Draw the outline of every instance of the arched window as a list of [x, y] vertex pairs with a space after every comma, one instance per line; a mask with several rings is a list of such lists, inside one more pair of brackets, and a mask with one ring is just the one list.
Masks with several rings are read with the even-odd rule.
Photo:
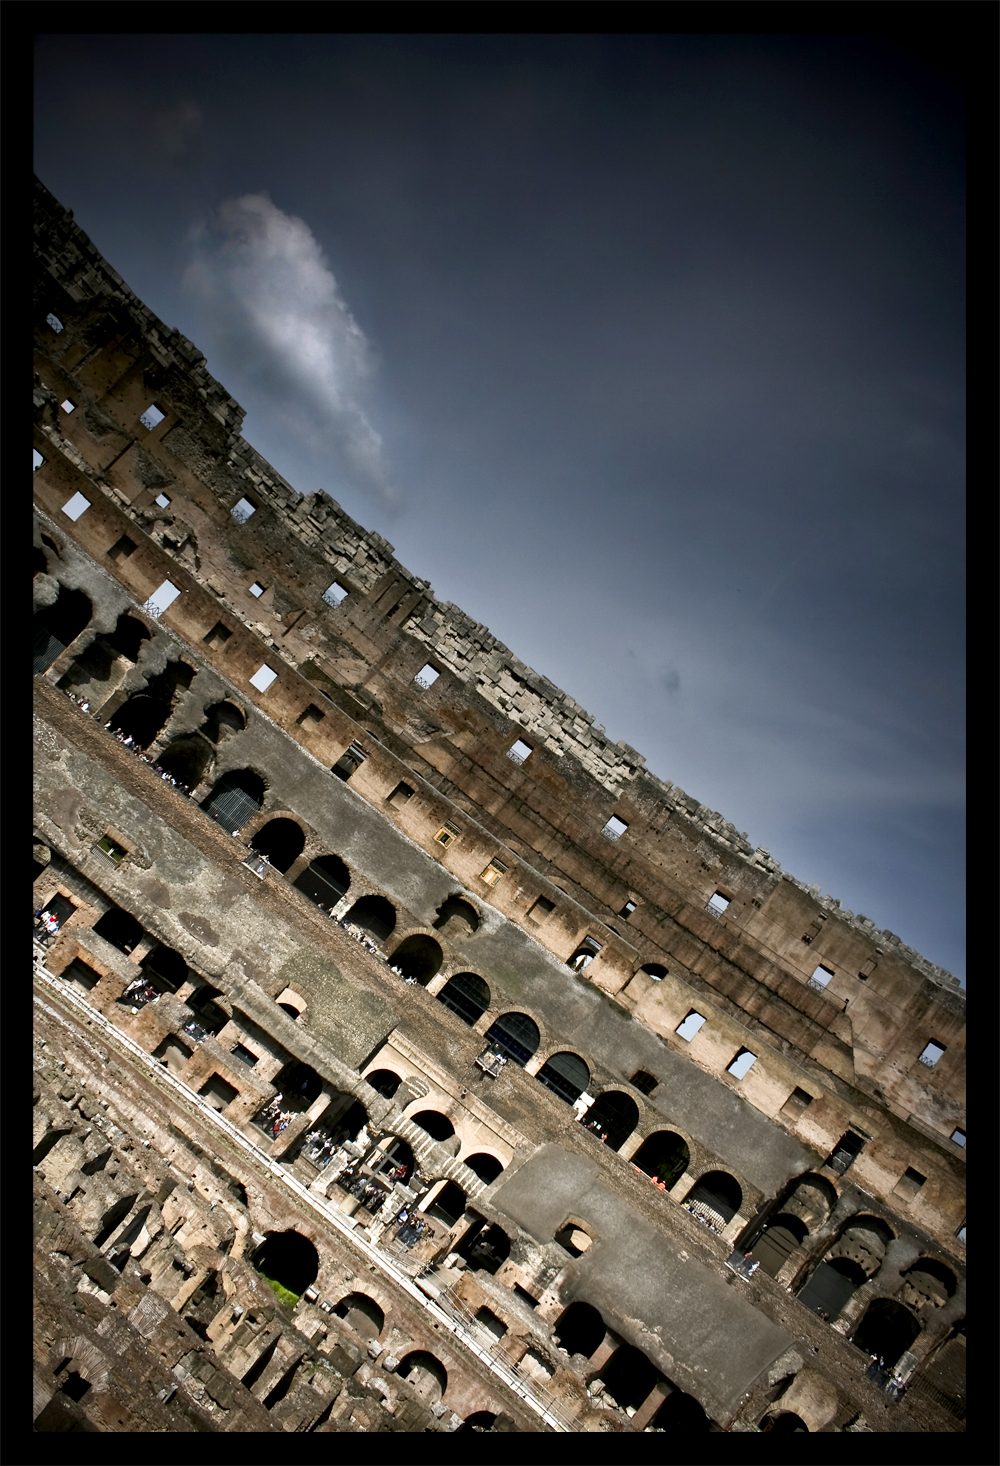
[[354, 1292], [344, 1297], [335, 1307], [333, 1311], [335, 1315], [343, 1319], [353, 1331], [366, 1340], [377, 1339], [383, 1330], [385, 1319], [384, 1312], [377, 1303], [366, 1294]]
[[759, 1262], [764, 1272], [775, 1278], [791, 1255], [808, 1234], [806, 1226], [799, 1218], [782, 1213], [771, 1218], [751, 1249], [753, 1258]]
[[93, 931], [127, 955], [139, 944], [143, 936], [143, 930], [139, 922], [129, 914], [117, 908], [111, 908], [94, 924]]
[[894, 1366], [904, 1352], [908, 1350], [920, 1332], [920, 1325], [908, 1308], [896, 1301], [884, 1298], [876, 1298], [869, 1305], [853, 1337], [854, 1344], [866, 1353], [881, 1358], [888, 1369]]
[[668, 970], [665, 966], [655, 963], [649, 963], [642, 966], [638, 971], [651, 977], [655, 981], [662, 981], [668, 974]]
[[425, 1351], [414, 1351], [406, 1356], [400, 1363], [397, 1372], [400, 1377], [408, 1380], [415, 1394], [424, 1404], [429, 1406], [441, 1399], [447, 1387], [447, 1372], [443, 1364], [433, 1355]]
[[613, 1150], [618, 1150], [633, 1132], [639, 1120], [638, 1106], [631, 1097], [621, 1092], [612, 1090], [602, 1093], [584, 1116], [581, 1123]]
[[441, 1142], [451, 1138], [455, 1133], [454, 1127], [449, 1119], [440, 1112], [432, 1110], [424, 1110], [411, 1117], [414, 1123], [427, 1132], [434, 1140]]
[[251, 848], [266, 856], [272, 867], [284, 875], [303, 850], [305, 839], [302, 829], [295, 821], [287, 818], [274, 818], [260, 828], [251, 841]]
[[540, 1034], [536, 1024], [525, 1014], [513, 1012], [501, 1015], [491, 1026], [486, 1035], [486, 1039], [494, 1049], [522, 1067], [536, 1051], [540, 1040]]
[[688, 1145], [681, 1136], [669, 1131], [657, 1131], [648, 1137], [631, 1159], [632, 1164], [662, 1185], [665, 1190], [671, 1190], [690, 1164], [690, 1153]]
[[286, 1111], [302, 1112], [309, 1108], [322, 1092], [322, 1078], [312, 1067], [297, 1060], [291, 1060], [282, 1069], [278, 1075], [272, 1082], [277, 1090], [282, 1094], [281, 1108]]
[[567, 1103], [572, 1104], [585, 1090], [590, 1079], [590, 1071], [585, 1062], [574, 1053], [565, 1052], [553, 1055], [538, 1072], [536, 1076], [539, 1082]]
[[694, 1185], [685, 1199], [684, 1205], [715, 1227], [719, 1231], [733, 1219], [742, 1203], [742, 1189], [733, 1177], [726, 1172], [714, 1171], [705, 1174]]
[[504, 1170], [503, 1164], [495, 1157], [485, 1153], [477, 1153], [464, 1159], [464, 1163], [477, 1177], [488, 1185], [492, 1183]]
[[679, 1390], [674, 1390], [664, 1401], [650, 1423], [657, 1429], [672, 1433], [678, 1439], [683, 1439], [689, 1434], [710, 1432], [711, 1420], [695, 1398]]
[[487, 1009], [490, 1001], [490, 990], [485, 981], [475, 973], [460, 973], [449, 980], [437, 995], [438, 1000], [467, 1024], [472, 1027]]
[[246, 822], [261, 810], [264, 794], [264, 783], [260, 777], [248, 768], [224, 774], [217, 782], [201, 806], [212, 819], [231, 834], [235, 834]]
[[140, 748], [145, 748], [155, 739], [169, 719], [194, 676], [194, 669], [183, 661], [176, 661], [167, 665], [163, 672], [152, 678], [142, 690], [136, 692], [119, 708], [110, 721], [111, 730], [132, 738]]
[[201, 730], [212, 742], [219, 744], [227, 737], [244, 729], [246, 725], [245, 717], [241, 710], [229, 701], [223, 701], [210, 706], [206, 711]]
[[475, 934], [480, 924], [479, 915], [471, 903], [460, 897], [452, 895], [438, 908], [437, 917], [433, 924], [435, 930], [446, 930], [451, 935], [461, 937]]
[[388, 1069], [379, 1069], [366, 1076], [366, 1081], [378, 1094], [387, 1099], [392, 1099], [396, 1093], [401, 1082], [400, 1076]]
[[183, 957], [174, 950], [161, 944], [153, 949], [142, 959], [140, 966], [145, 976], [151, 980], [158, 991], [175, 992], [188, 978], [188, 967]]
[[943, 1307], [956, 1292], [957, 1280], [953, 1271], [937, 1259], [922, 1257], [902, 1274], [902, 1285], [897, 1295], [898, 1300], [906, 1304], [918, 1313], [929, 1305], [933, 1308]]
[[[350, 876], [347, 866], [338, 856], [330, 854], [322, 856], [310, 861], [308, 866], [294, 881], [294, 886], [322, 908], [336, 907], [350, 886]], [[299, 830], [300, 840], [298, 854], [301, 850], [304, 840]], [[289, 821], [280, 821], [282, 825], [293, 823]]]
[[276, 1283], [297, 1299], [316, 1279], [319, 1269], [319, 1256], [313, 1243], [295, 1230], [268, 1233], [263, 1244], [258, 1248], [252, 1259], [254, 1265], [270, 1284]]
[[457, 1249], [460, 1255], [465, 1257], [472, 1269], [485, 1271], [494, 1276], [510, 1254], [510, 1239], [500, 1226], [488, 1224], [482, 1219], [461, 1240]]
[[405, 939], [397, 946], [390, 959], [390, 965], [396, 968], [404, 978], [413, 980], [424, 987], [439, 971], [443, 961], [443, 954], [438, 942], [424, 934], [416, 934]]
[[366, 932], [377, 942], [385, 941], [391, 934], [396, 924], [396, 911], [389, 901], [382, 897], [374, 895], [368, 895], [355, 902], [343, 920], [346, 925], [353, 925]]
[[645, 1354], [633, 1346], [625, 1344], [619, 1347], [603, 1368], [599, 1377], [604, 1380], [606, 1396], [610, 1395], [619, 1407], [639, 1409], [662, 1376]]
[[449, 1180], [437, 1195], [427, 1210], [427, 1214], [436, 1218], [450, 1228], [454, 1226], [463, 1215], [466, 1205], [466, 1196], [464, 1190], [454, 1182]]
[[36, 675], [44, 672], [87, 626], [94, 610], [88, 597], [79, 591], [60, 586], [57, 598], [53, 604], [40, 610], [34, 617], [33, 638], [33, 668]]
[[588, 1358], [592, 1356], [603, 1342], [607, 1331], [604, 1319], [598, 1310], [585, 1302], [578, 1300], [570, 1305], [560, 1316], [554, 1327], [554, 1336], [561, 1348], [570, 1355], [581, 1354]]
[[132, 663], [137, 662], [143, 642], [150, 640], [150, 632], [142, 622], [126, 613], [119, 616], [114, 630], [108, 640], [111, 647], [116, 653]]
[[203, 738], [195, 734], [179, 738], [171, 742], [165, 750], [155, 760], [161, 769], [175, 779], [177, 783], [189, 791], [197, 787], [205, 777], [213, 760], [212, 750]]

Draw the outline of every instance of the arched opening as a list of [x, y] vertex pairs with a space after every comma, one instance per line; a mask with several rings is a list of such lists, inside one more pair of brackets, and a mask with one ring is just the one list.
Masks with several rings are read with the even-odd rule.
[[441, 1113], [433, 1110], [426, 1110], [410, 1117], [415, 1123], [435, 1140], [440, 1142], [449, 1139], [455, 1134], [454, 1127], [449, 1119]]
[[614, 1150], [618, 1150], [633, 1132], [639, 1120], [639, 1110], [634, 1100], [624, 1093], [613, 1090], [602, 1093], [584, 1116], [582, 1123], [604, 1143]]
[[251, 841], [251, 848], [267, 857], [272, 867], [284, 875], [304, 849], [305, 837], [300, 826], [293, 820], [286, 818], [276, 818], [271, 820], [256, 833]]
[[496, 1421], [496, 1415], [487, 1411], [478, 1411], [466, 1417], [457, 1433], [467, 1432], [472, 1433], [486, 1433], [492, 1431]]
[[688, 1434], [706, 1433], [710, 1431], [712, 1422], [699, 1403], [694, 1397], [679, 1390], [674, 1390], [664, 1401], [650, 1423], [654, 1428], [674, 1433], [679, 1439]]
[[751, 1249], [752, 1257], [760, 1263], [762, 1270], [775, 1278], [793, 1252], [804, 1240], [808, 1233], [805, 1223], [799, 1218], [780, 1213], [771, 1219]]
[[442, 949], [434, 939], [424, 934], [417, 934], [404, 939], [393, 952], [390, 963], [406, 980], [425, 986], [439, 971], [443, 961]]
[[93, 926], [94, 933], [102, 937], [118, 949], [127, 955], [139, 944], [143, 936], [143, 930], [139, 922], [131, 915], [117, 908], [112, 907]]
[[409, 1183], [413, 1173], [415, 1162], [412, 1150], [405, 1140], [395, 1138], [389, 1145], [378, 1161], [371, 1166], [373, 1175], [383, 1175], [387, 1180], [405, 1185]]
[[801, 1302], [825, 1321], [833, 1321], [839, 1316], [847, 1302], [858, 1288], [868, 1280], [866, 1272], [856, 1261], [843, 1255], [819, 1263], [797, 1295]]
[[590, 1249], [593, 1239], [586, 1229], [575, 1221], [571, 1221], [554, 1234], [554, 1241], [573, 1257], [579, 1257]]
[[683, 1204], [717, 1231], [721, 1231], [735, 1216], [742, 1202], [742, 1189], [733, 1177], [726, 1172], [714, 1171], [702, 1176], [690, 1190]]
[[150, 632], [143, 623], [127, 613], [123, 613], [119, 617], [114, 630], [108, 638], [109, 644], [116, 654], [133, 663], [137, 662], [143, 642], [150, 640]]
[[820, 1230], [837, 1204], [838, 1198], [837, 1190], [827, 1178], [811, 1173], [807, 1173], [791, 1184], [784, 1202], [779, 1208], [783, 1214], [801, 1219], [810, 1234]]
[[664, 1190], [671, 1190], [690, 1164], [690, 1153], [688, 1145], [680, 1135], [667, 1131], [657, 1131], [648, 1137], [631, 1159], [632, 1164], [662, 1185]]
[[427, 1214], [443, 1222], [446, 1227], [452, 1228], [464, 1214], [466, 1206], [466, 1196], [464, 1190], [454, 1181], [449, 1180], [437, 1195], [427, 1210]]
[[351, 925], [368, 934], [377, 942], [383, 942], [391, 935], [396, 923], [396, 911], [389, 901], [382, 897], [374, 895], [369, 895], [359, 899], [351, 908], [343, 919], [345, 925]]
[[246, 727], [245, 716], [232, 702], [222, 701], [211, 706], [206, 710], [205, 719], [200, 730], [213, 742], [218, 744], [231, 734], [242, 731]]
[[436, 1357], [425, 1351], [414, 1351], [406, 1356], [400, 1363], [397, 1372], [401, 1378], [407, 1379], [415, 1395], [426, 1405], [434, 1404], [441, 1399], [447, 1387], [447, 1370]]
[[34, 616], [33, 631], [33, 669], [35, 674], [43, 673], [88, 625], [92, 615], [92, 605], [86, 594], [60, 586], [57, 598], [53, 604], [38, 611]]
[[57, 686], [63, 690], [70, 691], [76, 688], [88, 689], [87, 696], [96, 695], [96, 689], [109, 683], [118, 658], [105, 637], [97, 636], [94, 641], [77, 656], [68, 670], [58, 681]]
[[509, 1256], [511, 1243], [509, 1238], [502, 1228], [495, 1224], [487, 1224], [483, 1219], [465, 1235], [457, 1250], [467, 1261], [473, 1271], [485, 1271], [493, 1276]]
[[470, 902], [452, 894], [437, 910], [437, 918], [433, 924], [434, 929], [448, 932], [448, 936], [460, 938], [473, 935], [478, 929], [480, 922], [478, 913]]
[[487, 1031], [486, 1038], [493, 1049], [522, 1067], [536, 1052], [541, 1037], [537, 1026], [525, 1013], [511, 1012], [500, 1015]]
[[213, 758], [212, 751], [202, 738], [196, 735], [189, 735], [172, 741], [156, 760], [159, 769], [174, 779], [178, 785], [190, 792], [205, 778]]
[[793, 1413], [786, 1411], [768, 1415], [761, 1424], [761, 1433], [808, 1433], [808, 1428], [799, 1416]]
[[282, 1068], [278, 1075], [272, 1082], [282, 1095], [281, 1106], [284, 1111], [302, 1112], [308, 1109], [322, 1092], [322, 1080], [318, 1073], [311, 1067], [297, 1060], [292, 1060]]
[[662, 981], [668, 974], [668, 970], [665, 966], [655, 963], [648, 963], [639, 968], [639, 972], [646, 974], [656, 981]]
[[197, 1016], [198, 1024], [204, 1031], [216, 1034], [229, 1022], [229, 1014], [214, 1000], [221, 996], [221, 991], [208, 983], [203, 983], [186, 999], [186, 1004]]
[[602, 1316], [598, 1310], [581, 1299], [572, 1303], [560, 1316], [555, 1325], [554, 1334], [557, 1343], [571, 1356], [577, 1354], [590, 1358], [605, 1340], [606, 1326]]
[[[359, 1100], [351, 1101], [351, 1095], [338, 1094], [331, 1102], [315, 1128], [303, 1137], [298, 1154], [322, 1171], [332, 1159], [335, 1151], [346, 1142], [353, 1142], [368, 1121], [367, 1111]], [[290, 1161], [296, 1157], [289, 1152], [283, 1159]]]
[[477, 1153], [464, 1159], [464, 1164], [481, 1180], [489, 1186], [504, 1170], [503, 1164], [495, 1157], [485, 1153]]
[[319, 1257], [314, 1244], [295, 1230], [287, 1230], [280, 1233], [270, 1232], [252, 1257], [253, 1264], [270, 1284], [277, 1283], [297, 1300], [316, 1279], [319, 1268]]
[[571, 1104], [585, 1091], [590, 1079], [590, 1071], [586, 1064], [578, 1055], [568, 1052], [562, 1052], [551, 1056], [538, 1072], [536, 1076], [539, 1082], [565, 1102]]
[[904, 1352], [908, 1350], [920, 1332], [920, 1324], [907, 1307], [892, 1299], [876, 1298], [869, 1305], [853, 1337], [854, 1344], [863, 1351], [881, 1360], [886, 1368], [894, 1366]]
[[656, 1368], [641, 1350], [626, 1344], [617, 1349], [600, 1374], [605, 1386], [605, 1397], [610, 1395], [620, 1408], [639, 1408], [650, 1394], [654, 1386], [662, 1377]]
[[263, 802], [265, 787], [262, 779], [248, 768], [224, 774], [217, 782], [200, 807], [228, 833], [234, 834], [251, 818], [260, 811]]
[[376, 1302], [367, 1295], [355, 1292], [344, 1297], [334, 1308], [334, 1314], [344, 1320], [353, 1331], [366, 1341], [377, 1339], [384, 1328], [385, 1316], [383, 1311]]
[[168, 664], [162, 672], [150, 679], [145, 688], [131, 696], [111, 718], [111, 731], [120, 733], [125, 737], [131, 737], [138, 746], [143, 748], [153, 741], [165, 725], [193, 679], [195, 670], [185, 662], [179, 660]]
[[[350, 886], [350, 875], [344, 862], [335, 855], [329, 854], [313, 859], [292, 884], [321, 908], [334, 908], [340, 901]], [[300, 830], [299, 853], [305, 840]], [[271, 823], [287, 825], [291, 821], [275, 821]]]
[[173, 949], [161, 944], [150, 951], [141, 961], [140, 968], [144, 976], [156, 987], [157, 991], [174, 993], [188, 978], [188, 967], [183, 957]]
[[943, 1307], [954, 1294], [957, 1284], [956, 1275], [945, 1265], [937, 1259], [922, 1257], [902, 1274], [902, 1285], [897, 1295], [898, 1300], [919, 1312], [929, 1305], [934, 1308]]
[[375, 1070], [366, 1077], [366, 1081], [380, 1096], [392, 1100], [401, 1082], [400, 1076], [387, 1069]]
[[485, 981], [475, 973], [459, 973], [448, 981], [437, 995], [438, 1000], [469, 1026], [473, 1026], [487, 1009], [490, 1001], [490, 990]]

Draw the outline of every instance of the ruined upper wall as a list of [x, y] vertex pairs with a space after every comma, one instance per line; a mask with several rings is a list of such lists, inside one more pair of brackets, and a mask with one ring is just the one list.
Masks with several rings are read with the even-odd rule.
[[784, 872], [765, 848], [756, 848], [727, 820], [671, 783], [644, 770], [644, 757], [623, 741], [611, 742], [604, 729], [574, 699], [518, 659], [503, 643], [453, 604], [438, 602], [429, 584], [400, 566], [388, 541], [356, 523], [328, 495], [301, 495], [239, 435], [245, 412], [206, 369], [204, 356], [184, 336], [164, 325], [133, 293], [39, 180], [35, 181], [36, 309], [40, 322], [50, 312], [85, 310], [88, 320], [75, 369], [92, 343], [95, 310], [103, 311], [100, 346], [114, 337], [138, 339], [159, 375], [154, 389], [175, 408], [178, 418], [169, 435], [170, 448], [229, 509], [244, 494], [279, 517], [291, 537], [362, 593], [370, 596], [383, 584], [396, 587], [395, 602], [406, 602], [400, 628], [424, 647], [428, 661], [458, 678], [553, 756], [571, 758], [606, 791], [616, 797], [631, 786], [697, 835], [706, 836], [755, 873], [787, 880], [814, 899], [825, 911], [893, 953], [930, 981], [957, 991], [959, 981], [865, 917], [842, 909], [839, 902]]

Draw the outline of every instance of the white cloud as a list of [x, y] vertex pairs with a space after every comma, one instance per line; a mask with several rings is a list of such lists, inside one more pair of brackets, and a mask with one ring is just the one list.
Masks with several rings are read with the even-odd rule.
[[278, 418], [284, 431], [294, 433], [316, 458], [390, 505], [395, 501], [380, 437], [359, 403], [375, 365], [372, 349], [345, 302], [317, 240], [304, 221], [277, 208], [265, 194], [250, 194], [223, 201], [211, 226], [201, 226], [194, 235], [195, 257], [184, 276], [184, 288], [199, 302], [228, 378], [250, 380], [263, 391], [261, 409]]

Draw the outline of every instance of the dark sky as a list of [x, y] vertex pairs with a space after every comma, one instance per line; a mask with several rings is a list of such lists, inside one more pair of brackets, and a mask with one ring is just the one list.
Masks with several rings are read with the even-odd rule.
[[644, 754], [650, 769], [723, 814], [803, 881], [815, 884], [963, 978], [964, 119], [959, 85], [930, 55], [864, 36], [610, 36], [44, 35], [37, 44], [36, 171], [142, 299], [207, 353], [209, 367], [247, 411], [244, 435], [302, 492], [322, 488], [395, 545], [399, 559]]

